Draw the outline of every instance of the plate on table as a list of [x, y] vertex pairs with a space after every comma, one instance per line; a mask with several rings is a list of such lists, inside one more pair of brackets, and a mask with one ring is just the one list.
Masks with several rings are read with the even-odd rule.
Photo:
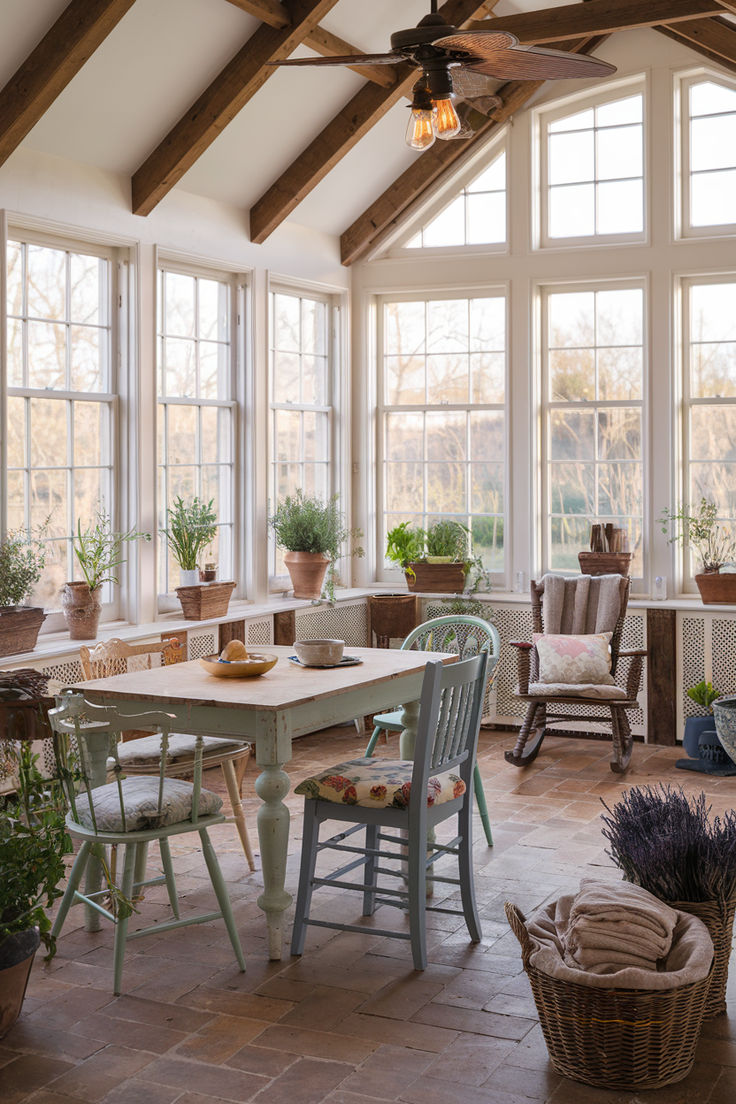
[[307, 664], [302, 662], [295, 654], [288, 657], [291, 662], [299, 666], [306, 667], [333, 668], [346, 667], [360, 664], [364, 661], [359, 657], [353, 656], [343, 656], [339, 662], [327, 664]]
[[216, 677], [233, 678], [255, 677], [268, 671], [276, 665], [278, 657], [272, 654], [265, 654], [250, 653], [247, 659], [227, 662], [220, 659], [217, 654], [199, 658], [199, 662], [208, 673]]

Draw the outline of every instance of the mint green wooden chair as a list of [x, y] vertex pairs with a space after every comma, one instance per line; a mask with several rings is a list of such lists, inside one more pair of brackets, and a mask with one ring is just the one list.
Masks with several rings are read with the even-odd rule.
[[[413, 649], [458, 654], [462, 659], [485, 652], [489, 655], [486, 692], [492, 684], [500, 654], [500, 637], [497, 629], [490, 623], [476, 616], [458, 615], [446, 615], [426, 622], [412, 630], [400, 646], [402, 650]], [[399, 733], [403, 730], [401, 709], [374, 716], [374, 730], [366, 749], [365, 756], [372, 756], [381, 732]], [[476, 801], [488, 846], [493, 847], [493, 840], [487, 805], [479, 769], [476, 762], [474, 769], [474, 787]]]
[[[67, 691], [57, 700], [63, 703], [48, 711], [53, 732], [57, 769], [70, 806], [65, 825], [71, 836], [82, 842], [51, 932], [58, 936], [72, 905], [81, 903], [115, 924], [113, 990], [120, 995], [126, 941], [216, 919], [223, 919], [241, 972], [246, 968], [227, 890], [207, 829], [224, 822], [221, 797], [202, 787], [202, 736], [197, 737], [192, 766], [193, 782], [166, 776], [167, 745], [173, 717], [161, 711], [122, 716], [116, 709], [88, 704], [82, 694]], [[197, 832], [219, 910], [181, 918], [169, 843], [170, 837], [190, 832]], [[126, 778], [117, 755], [120, 732], [133, 728], [161, 735], [161, 751], [158, 772]], [[174, 919], [129, 932], [131, 903], [142, 887], [165, 883]], [[143, 858], [149, 843], [158, 843], [164, 874], [146, 880]], [[114, 885], [107, 864], [107, 849], [116, 846], [123, 851], [121, 886]], [[112, 782], [104, 783], [110, 755], [114, 759]], [[86, 872], [87, 878], [85, 892], [79, 889]]]
[[[382, 757], [356, 759], [326, 767], [297, 786], [294, 792], [305, 795], [304, 824], [300, 871], [291, 950], [294, 955], [302, 954], [308, 925], [410, 941], [414, 968], [422, 971], [427, 965], [426, 913], [430, 911], [463, 916], [472, 943], [482, 938], [474, 891], [472, 849], [472, 780], [489, 660], [487, 652], [447, 666], [438, 660], [428, 662], [423, 680], [413, 760], [389, 760]], [[409, 931], [345, 923], [310, 916], [313, 892], [319, 888], [356, 890], [362, 897], [362, 915], [371, 916], [379, 904], [408, 910]], [[427, 904], [427, 882], [458, 887], [461, 909], [449, 907], [447, 899], [436, 906]], [[316, 858], [324, 851], [335, 851], [340, 866], [330, 873], [315, 877]], [[458, 878], [434, 874], [434, 862], [451, 854], [458, 857]], [[456, 820], [455, 834], [448, 842], [436, 843], [433, 828], [453, 816]], [[320, 843], [319, 826], [326, 821], [347, 822], [350, 826]], [[350, 872], [360, 871], [358, 880], [349, 879]], [[364, 845], [359, 834], [365, 828]]]

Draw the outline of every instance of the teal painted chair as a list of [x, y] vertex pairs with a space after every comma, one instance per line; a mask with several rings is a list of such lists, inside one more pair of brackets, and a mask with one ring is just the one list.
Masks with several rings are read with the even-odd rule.
[[[433, 911], [463, 916], [472, 942], [480, 942], [481, 930], [474, 893], [472, 850], [472, 777], [487, 677], [488, 653], [484, 652], [470, 659], [447, 665], [438, 660], [428, 662], [423, 681], [413, 761], [366, 757], [329, 766], [297, 786], [295, 792], [305, 796], [304, 824], [300, 872], [291, 950], [297, 956], [303, 952], [308, 925], [410, 941], [414, 968], [422, 971], [427, 965], [426, 912]], [[371, 916], [379, 904], [408, 910], [409, 932], [310, 917], [314, 889], [320, 888], [356, 890], [362, 897], [362, 916]], [[436, 906], [427, 905], [427, 882], [459, 888], [461, 909], [448, 907], [447, 899]], [[315, 878], [316, 857], [324, 851], [335, 851], [340, 866], [332, 872]], [[435, 861], [451, 854], [458, 857], [458, 878], [433, 873]], [[455, 834], [448, 842], [436, 843], [434, 830], [439, 823], [455, 817]], [[351, 825], [320, 843], [320, 824], [334, 820]], [[358, 870], [358, 881], [349, 877]]]
[[[474, 616], [446, 615], [426, 622], [416, 628], [406, 637], [401, 646], [402, 650], [414, 649], [458, 654], [462, 659], [485, 651], [489, 656], [486, 691], [492, 685], [500, 653], [500, 639], [498, 631], [491, 623]], [[404, 729], [401, 720], [402, 710], [395, 711], [374, 716], [374, 730], [366, 749], [365, 756], [372, 756], [381, 732], [399, 733]], [[493, 837], [480, 772], [476, 762], [474, 769], [474, 782], [475, 798], [488, 846], [493, 846]]]
[[[57, 700], [63, 703], [49, 711], [58, 773], [70, 806], [65, 825], [73, 838], [82, 842], [51, 932], [59, 935], [72, 904], [81, 904], [112, 921], [115, 927], [113, 985], [114, 995], [120, 995], [126, 942], [150, 934], [158, 934], [211, 920], [223, 919], [241, 972], [245, 970], [245, 961], [238, 936], [227, 889], [207, 830], [227, 820], [221, 812], [222, 798], [201, 786], [203, 737], [197, 736], [192, 766], [193, 782], [166, 776], [167, 743], [174, 717], [161, 711], [123, 716], [113, 708], [90, 705], [81, 694], [67, 691]], [[219, 910], [181, 918], [169, 843], [171, 836], [197, 832]], [[120, 732], [131, 729], [160, 734], [161, 744], [158, 772], [126, 778], [117, 755]], [[142, 887], [165, 883], [174, 919], [129, 931], [132, 902]], [[146, 880], [143, 856], [150, 843], [158, 843], [164, 874]], [[122, 882], [116, 887], [107, 867], [108, 848], [122, 848]], [[104, 783], [110, 755], [114, 758], [113, 781]], [[86, 873], [85, 892], [79, 890]]]

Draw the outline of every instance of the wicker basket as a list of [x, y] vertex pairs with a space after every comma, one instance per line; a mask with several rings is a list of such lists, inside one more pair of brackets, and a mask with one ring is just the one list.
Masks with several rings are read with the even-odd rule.
[[235, 586], [235, 581], [230, 581], [177, 587], [176, 592], [181, 604], [184, 616], [188, 620], [200, 620], [224, 616], [227, 612], [230, 599]]
[[521, 945], [523, 965], [529, 979], [551, 1062], [557, 1071], [570, 1079], [599, 1087], [642, 1090], [658, 1088], [685, 1078], [693, 1065], [710, 982], [710, 974], [700, 981], [671, 990], [635, 990], [595, 988], [559, 980], [537, 970], [529, 963], [534, 945], [528, 933], [524, 916], [516, 906], [507, 901], [505, 908], [507, 919]]
[[711, 937], [714, 948], [714, 961], [704, 1016], [710, 1018], [726, 1011], [726, 991], [728, 970], [736, 905], [736, 894], [728, 899], [723, 898], [709, 901], [686, 901], [666, 902], [670, 907], [696, 916], [704, 923]]
[[596, 576], [606, 574], [620, 574], [628, 577], [632, 556], [632, 552], [596, 552], [584, 551], [578, 553], [579, 564], [582, 573]]

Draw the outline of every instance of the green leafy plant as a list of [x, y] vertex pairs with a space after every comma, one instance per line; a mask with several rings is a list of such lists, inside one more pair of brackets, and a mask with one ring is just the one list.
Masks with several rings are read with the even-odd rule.
[[110, 516], [102, 509], [97, 512], [94, 520], [83, 530], [80, 519], [77, 523], [77, 531], [72, 541], [73, 549], [85, 582], [92, 591], [106, 582], [118, 583], [115, 569], [125, 562], [122, 544], [140, 539], [147, 541], [151, 540], [151, 535], [132, 528], [124, 532], [116, 532], [112, 530]]
[[712, 682], [704, 680], [701, 681], [686, 691], [687, 695], [696, 703], [705, 709], [708, 714], [712, 714], [713, 710], [712, 706], [713, 702], [722, 696], [721, 692], [714, 688]]
[[28, 600], [45, 567], [46, 557], [45, 546], [37, 539], [31, 538], [20, 529], [9, 533], [0, 543], [0, 607], [23, 605]]
[[426, 561], [428, 556], [449, 557], [456, 562], [462, 562], [469, 593], [475, 593], [483, 579], [488, 579], [481, 558], [473, 555], [471, 549], [471, 534], [467, 527], [453, 519], [442, 519], [432, 524], [428, 530], [403, 522], [392, 528], [387, 534], [386, 558], [400, 567], [410, 576], [415, 575], [410, 563]]
[[670, 534], [673, 525], [677, 531], [669, 537], [669, 543], [687, 541], [701, 560], [703, 573], [718, 572], [720, 567], [736, 558], [736, 538], [729, 531], [722, 528], [717, 519], [717, 505], [703, 496], [697, 507], [692, 508], [686, 503], [681, 504], [671, 511], [665, 507], [660, 517], [663, 533]]
[[[338, 493], [333, 495], [325, 502], [316, 497], [305, 495], [302, 489], [298, 489], [294, 495], [288, 495], [279, 502], [274, 514], [268, 519], [278, 546], [288, 551], [318, 553], [328, 556], [330, 561], [325, 584], [325, 592], [330, 601], [334, 601], [334, 585], [337, 574], [335, 564], [341, 554], [343, 545], [348, 541], [359, 541], [363, 535], [360, 529], [347, 527], [340, 509]], [[365, 554], [363, 548], [354, 544], [350, 548], [350, 555], [361, 556]]]
[[425, 530], [416, 526], [410, 526], [408, 522], [402, 522], [388, 531], [387, 538], [386, 559], [396, 563], [405, 571], [411, 571], [409, 564], [423, 558], [426, 535]]
[[429, 557], [451, 557], [453, 561], [466, 561], [469, 557], [470, 532], [466, 526], [455, 520], [441, 519], [430, 526], [426, 533], [426, 552]]
[[65, 807], [59, 786], [42, 776], [37, 765], [38, 758], [27, 741], [21, 741], [17, 753], [18, 793], [0, 800], [0, 948], [7, 937], [37, 926], [49, 960], [54, 954], [56, 949], [48, 911], [56, 899], [62, 895], [65, 872], [64, 856], [72, 851], [71, 839], [65, 829]]
[[217, 533], [217, 516], [214, 507], [214, 499], [205, 502], [196, 496], [186, 503], [178, 496], [168, 511], [168, 529], [160, 531], [166, 537], [172, 554], [182, 570], [193, 570], [197, 568], [200, 554], [212, 541]]

